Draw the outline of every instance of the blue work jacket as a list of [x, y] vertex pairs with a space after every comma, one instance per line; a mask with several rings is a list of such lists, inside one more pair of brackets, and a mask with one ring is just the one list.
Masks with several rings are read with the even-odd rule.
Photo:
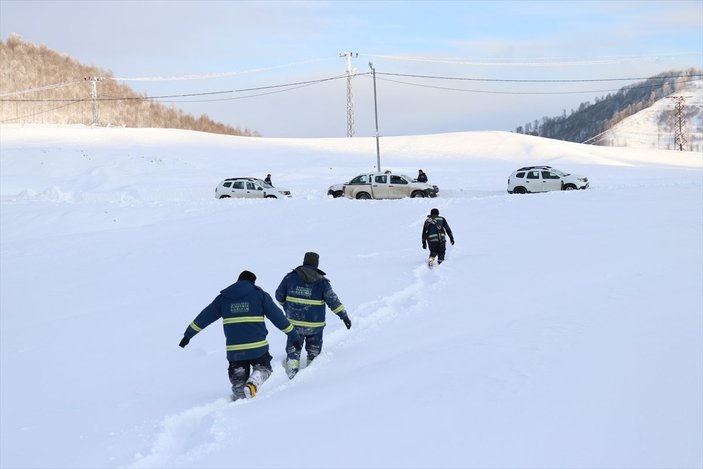
[[287, 334], [297, 334], [293, 326], [273, 300], [270, 295], [247, 280], [240, 280], [221, 291], [219, 295], [201, 312], [187, 328], [184, 335], [190, 339], [217, 319], [222, 318], [226, 340], [227, 358], [230, 362], [235, 361], [256, 359], [268, 352], [267, 330], [264, 317], [268, 318], [277, 328]]
[[445, 242], [445, 233], [453, 242], [453, 234], [446, 219], [441, 216], [436, 216], [428, 215], [424, 223], [422, 233], [422, 242], [436, 243]]
[[325, 326], [326, 305], [337, 315], [342, 319], [346, 318], [347, 314], [343, 305], [332, 288], [323, 271], [307, 265], [301, 265], [285, 276], [277, 289], [275, 293], [276, 300], [283, 306], [287, 317], [294, 326], [302, 328], [317, 329]]

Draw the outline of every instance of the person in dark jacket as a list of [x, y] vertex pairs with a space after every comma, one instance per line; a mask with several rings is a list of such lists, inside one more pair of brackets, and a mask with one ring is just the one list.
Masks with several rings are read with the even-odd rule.
[[419, 169], [419, 171], [418, 175], [416, 179], [417, 182], [425, 182], [425, 184], [428, 180], [428, 178], [425, 172], [421, 169]]
[[433, 208], [424, 223], [422, 233], [422, 248], [426, 250], [429, 244], [430, 254], [428, 260], [428, 266], [432, 267], [437, 256], [439, 265], [445, 260], [446, 246], [446, 236], [448, 236], [452, 245], [454, 245], [454, 239], [453, 234], [446, 219], [440, 216], [438, 208]]
[[291, 380], [299, 371], [302, 346], [304, 342], [307, 354], [307, 366], [321, 352], [323, 341], [323, 332], [325, 324], [326, 305], [343, 321], [347, 329], [351, 329], [351, 322], [345, 309], [325, 276], [325, 272], [319, 269], [319, 255], [314, 252], [307, 252], [304, 256], [303, 264], [286, 275], [275, 292], [276, 299], [283, 307], [288, 318], [300, 335], [299, 345], [290, 336], [286, 347], [287, 357], [286, 368], [288, 376]]
[[268, 184], [272, 186], [273, 186], [272, 183], [271, 174], [267, 174], [267, 175], [264, 181]]
[[218, 319], [222, 317], [226, 341], [227, 358], [229, 362], [228, 374], [232, 387], [232, 400], [254, 397], [260, 387], [269, 377], [273, 371], [270, 363], [272, 359], [266, 337], [268, 333], [265, 323], [264, 317], [268, 318], [276, 327], [288, 335], [291, 346], [300, 346], [300, 337], [294, 327], [268, 293], [255, 285], [256, 277], [252, 272], [244, 270], [240, 275], [237, 282], [224, 289], [194, 320], [187, 328], [179, 345], [184, 348], [196, 334]]

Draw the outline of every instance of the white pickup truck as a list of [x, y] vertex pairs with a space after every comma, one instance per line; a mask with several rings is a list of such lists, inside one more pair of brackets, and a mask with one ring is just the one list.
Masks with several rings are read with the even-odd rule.
[[408, 176], [387, 171], [378, 173], [368, 173], [359, 175], [343, 185], [342, 193], [345, 197], [355, 199], [397, 199], [407, 197], [436, 197], [439, 191], [438, 187], [427, 183], [417, 182]]

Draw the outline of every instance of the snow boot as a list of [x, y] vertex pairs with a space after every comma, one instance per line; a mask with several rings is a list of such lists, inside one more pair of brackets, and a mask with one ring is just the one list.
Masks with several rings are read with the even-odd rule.
[[429, 257], [427, 263], [427, 264], [430, 269], [433, 268], [435, 261], [435, 257]]
[[292, 359], [288, 359], [286, 363], [286, 372], [289, 379], [293, 379], [294, 376], [298, 373], [300, 365], [300, 360]]
[[255, 384], [247, 382], [244, 387], [244, 396], [248, 399], [255, 397], [257, 391], [257, 387]]
[[255, 396], [262, 384], [268, 379], [272, 372], [270, 368], [258, 365], [253, 365], [253, 371], [245, 384], [243, 389], [244, 393], [247, 398], [251, 398]]

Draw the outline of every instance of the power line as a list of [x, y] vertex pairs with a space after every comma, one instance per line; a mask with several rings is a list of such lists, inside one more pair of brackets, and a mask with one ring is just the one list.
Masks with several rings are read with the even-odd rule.
[[[377, 72], [377, 75], [455, 81], [489, 82], [502, 83], [570, 83], [603, 82], [644, 80], [664, 80], [679, 78], [703, 77], [703, 74], [675, 75], [660, 77], [629, 77], [607, 78], [571, 79], [500, 79], [469, 77], [394, 73], [387, 72]], [[161, 99], [178, 97], [199, 96], [214, 94], [254, 91], [279, 87], [291, 87], [303, 84], [313, 84], [323, 81], [331, 80], [349, 76], [346, 74], [323, 79], [289, 83], [253, 88], [209, 92], [134, 98], [128, 99]], [[0, 98], [8, 96], [55, 89], [83, 82], [85, 80], [75, 80], [66, 82], [29, 89], [0, 94]], [[108, 80], [149, 80], [158, 78], [137, 78], [131, 79], [103, 77]], [[353, 73], [351, 76], [369, 75], [369, 71], [365, 73]], [[397, 83], [410, 84], [414, 83], [397, 81]], [[172, 77], [172, 79], [182, 79], [185, 77]], [[482, 92], [481, 90], [467, 90], [469, 91]], [[235, 73], [247, 73], [245, 72], [231, 72]], [[128, 98], [115, 98], [119, 100]], [[424, 85], [414, 84], [420, 86]], [[455, 90], [464, 91], [459, 89]]]
[[[219, 95], [255, 91], [288, 87], [301, 87], [305, 85], [311, 85], [345, 78], [346, 74], [336, 76], [313, 80], [273, 85], [239, 89], [207, 92], [178, 94], [172, 95], [148, 96], [126, 97], [105, 97], [97, 98], [97, 101], [121, 101], [154, 100], [174, 98]], [[58, 102], [73, 101], [74, 99], [37, 98], [33, 99], [0, 99], [0, 102]], [[86, 101], [90, 99], [82, 99], [81, 101]]]
[[[333, 77], [308, 81], [267, 86], [220, 91], [153, 96], [123, 97], [104, 96], [94, 100], [96, 101], [129, 101], [152, 100], [168, 100], [172, 98], [181, 98], [239, 93], [272, 89], [287, 87], [287, 89], [264, 93], [260, 93], [248, 96], [231, 97], [207, 100], [172, 100], [167, 102], [211, 102], [244, 99], [290, 91], [325, 82], [345, 78], [346, 74]], [[574, 91], [497, 91], [448, 87], [381, 78], [379, 80], [406, 85], [451, 91], [482, 94], [529, 95], [589, 94], [621, 91], [624, 88], [614, 89], [584, 90]], [[6, 99], [0, 98], [0, 102], [39, 102], [94, 101], [93, 98], [89, 98], [78, 100], [67, 98], [62, 99], [52, 98], [17, 99]], [[626, 90], [658, 88], [660, 84], [654, 85], [628, 86]], [[703, 75], [691, 75], [689, 76], [673, 76], [668, 78], [694, 77]], [[603, 79], [601, 80], [581, 80], [584, 81], [611, 81], [617, 79]], [[353, 74], [355, 76], [367, 76], [370, 72]], [[483, 79], [470, 79], [478, 82]], [[455, 77], [444, 77], [451, 79], [458, 79]], [[688, 80], [693, 83], [699, 80]], [[430, 77], [426, 78], [443, 78], [441, 77]], [[389, 75], [401, 75], [399, 74], [385, 74]], [[490, 79], [484, 81], [496, 81]], [[551, 81], [540, 81], [546, 83]]]
[[[420, 87], [452, 91], [482, 94], [494, 94], [517, 95], [550, 95], [573, 94], [586, 94], [612, 92], [620, 91], [624, 88], [614, 89], [588, 90], [572, 91], [536, 91], [532, 92], [526, 91], [501, 91], [483, 90], [447, 87], [417, 83], [406, 82], [398, 80], [386, 79], [379, 79], [379, 80], [401, 84]], [[662, 84], [654, 85], [628, 86], [626, 90], [643, 89], [659, 88]], [[696, 80], [690, 80], [695, 82]]]
[[0, 123], [5, 123], [15, 121], [21, 119], [32, 117], [47, 113], [61, 109], [84, 101], [86, 100], [74, 100], [74, 101], [46, 110], [38, 112], [34, 112], [20, 116], [0, 121]]
[[683, 56], [701, 56], [701, 52], [687, 52], [689, 53], [668, 54], [649, 56], [618, 56], [594, 58], [587, 59], [570, 57], [516, 58], [510, 59], [500, 58], [496, 59], [478, 58], [449, 58], [414, 56], [399, 56], [380, 54], [359, 54], [366, 57], [403, 61], [438, 63], [454, 65], [487, 66], [518, 67], [543, 67], [566, 66], [587, 66], [630, 63], [640, 61], [657, 61], [667, 58]]
[[71, 80], [73, 81], [64, 82], [55, 84], [47, 85], [40, 87], [23, 90], [16, 91], [0, 94], [0, 97], [2, 97], [36, 92], [52, 90], [76, 84], [81, 82], [84, 80]]
[[263, 72], [284, 68], [308, 64], [331, 59], [316, 58], [302, 61], [274, 66], [239, 71], [223, 72], [200, 74], [194, 74], [175, 76], [163, 76], [141, 77], [128, 78], [126, 77], [110, 77], [109, 79], [120, 81], [184, 81], [222, 78], [247, 74]]
[[298, 86], [292, 87], [285, 89], [253, 94], [252, 95], [231, 97], [223, 98], [209, 99], [197, 100], [160, 100], [160, 102], [175, 103], [193, 103], [212, 102], [231, 101], [245, 99], [282, 93], [290, 91], [308, 87], [316, 85], [318, 83], [309, 83]]
[[[665, 81], [670, 79], [703, 77], [703, 74], [673, 75], [662, 77], [633, 77], [611, 78], [569, 79], [500, 79], [412, 74], [383, 72], [377, 72], [377, 75], [451, 81], [462, 81], [496, 83], [530, 83], [534, 84], [543, 83], [572, 83], [605, 82], [642, 80], [660, 80]], [[97, 101], [122, 100], [163, 100], [171, 98], [178, 98], [216, 95], [257, 91], [279, 88], [297, 89], [304, 86], [349, 77], [369, 75], [370, 72], [339, 75], [320, 79], [249, 88], [207, 92], [139, 97], [107, 97], [97, 98]], [[495, 91], [454, 88], [395, 80], [381, 78], [380, 80], [408, 85], [453, 91], [492, 94], [533, 94], [538, 95], [561, 94], [576, 94], [619, 91], [611, 89], [603, 90], [534, 92], [512, 91]], [[41, 87], [17, 91], [0, 95], [0, 102], [30, 102], [73, 101], [73, 99], [55, 99], [47, 98], [25, 99], [2, 99], [7, 96], [50, 90], [59, 88], [82, 82], [84, 80], [75, 80]], [[648, 85], [637, 87], [627, 87], [633, 89], [655, 87], [660, 85]], [[250, 97], [262, 96], [270, 93], [261, 93]], [[239, 99], [243, 98], [226, 98], [222, 100]], [[104, 79], [114, 79], [109, 76]]]
[[674, 78], [703, 77], [703, 74], [678, 75], [674, 75], [663, 77], [639, 77], [617, 78], [581, 79], [494, 79], [484, 78], [462, 77], [440, 76], [428, 75], [408, 74], [381, 72], [377, 72], [377, 75], [397, 76], [411, 78], [422, 78], [444, 80], [471, 81], [480, 82], [498, 82], [521, 83], [568, 83], [591, 82], [631, 81], [636, 80], [665, 80]]

